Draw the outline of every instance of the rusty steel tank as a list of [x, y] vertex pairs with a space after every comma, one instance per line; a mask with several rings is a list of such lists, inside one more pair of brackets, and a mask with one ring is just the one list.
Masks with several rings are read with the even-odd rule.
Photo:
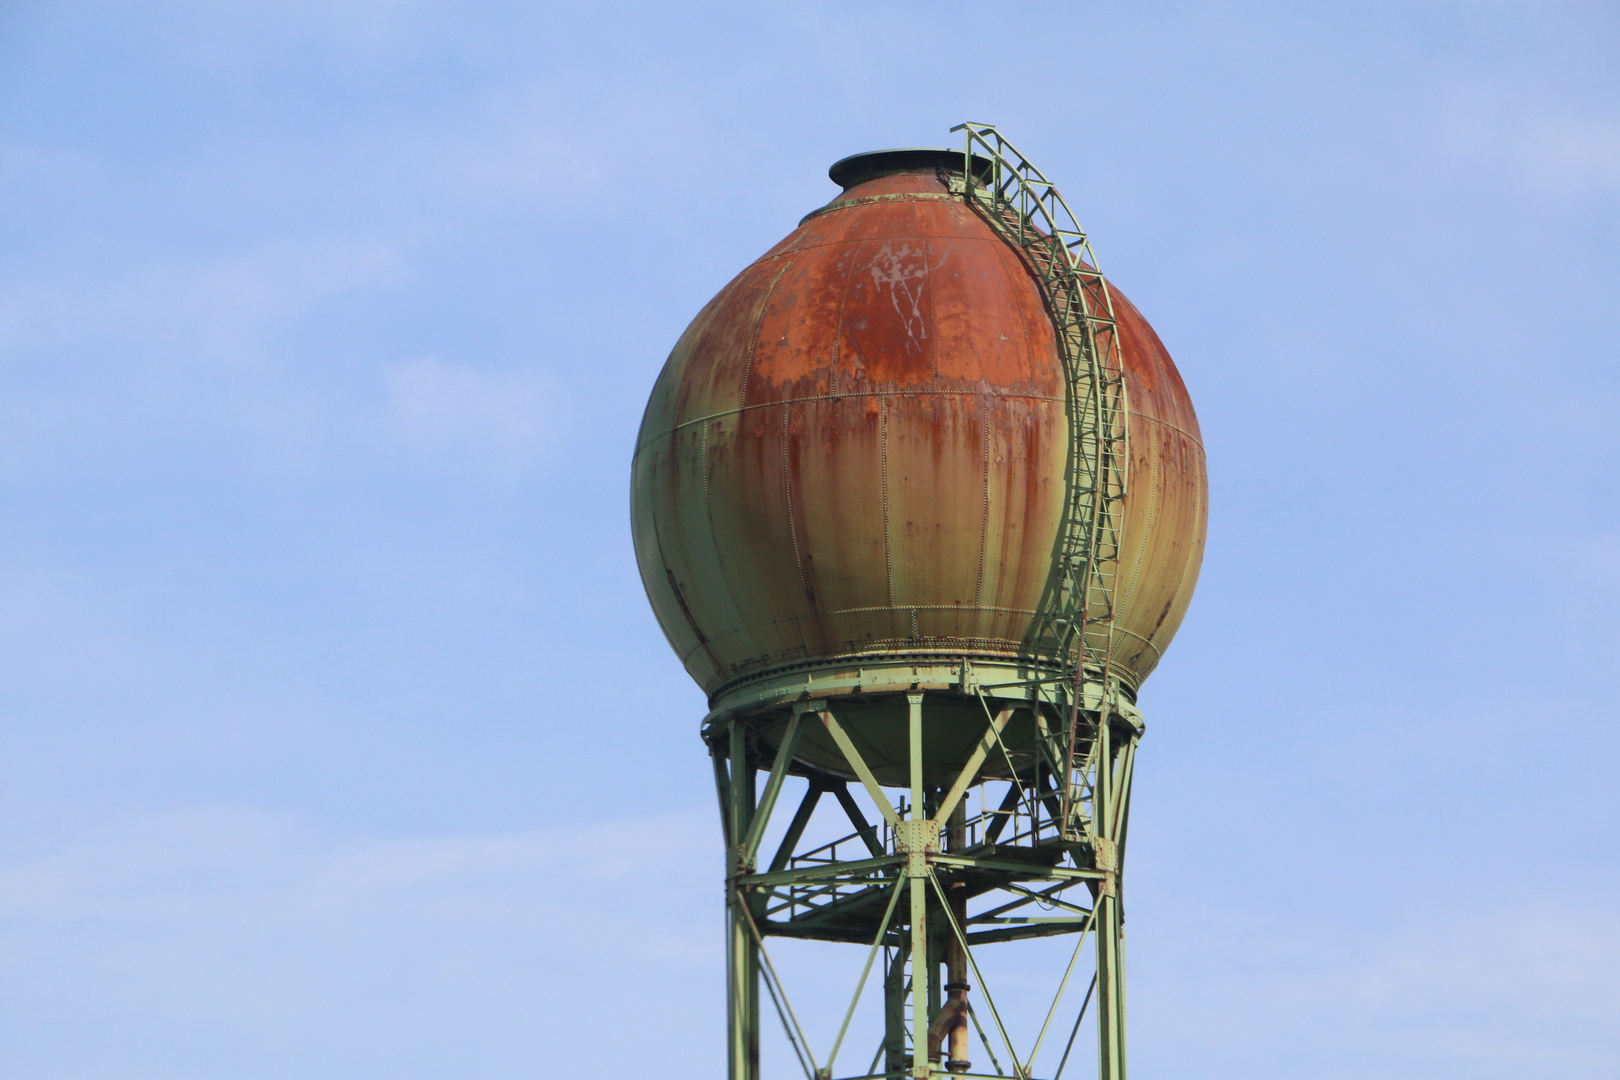
[[[639, 571], [663, 631], [717, 714], [812, 692], [861, 694], [882, 686], [922, 688], [973, 677], [1014, 682], [1040, 661], [1028, 647], [1041, 598], [1055, 580], [1069, 438], [1064, 376], [1052, 319], [1027, 262], [946, 181], [965, 167], [962, 151], [908, 150], [858, 155], [835, 164], [830, 175], [844, 190], [735, 278], [700, 312], [676, 344], [650, 396], [633, 459], [632, 516]], [[1153, 670], [1182, 621], [1197, 579], [1204, 542], [1208, 482], [1198, 424], [1183, 380], [1147, 319], [1115, 288], [1114, 301], [1127, 388], [1129, 465], [1123, 541], [1115, 577], [1114, 664], [1129, 697]]]

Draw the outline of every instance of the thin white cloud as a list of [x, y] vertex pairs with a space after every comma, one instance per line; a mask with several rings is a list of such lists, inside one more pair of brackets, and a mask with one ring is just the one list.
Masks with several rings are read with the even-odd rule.
[[394, 367], [387, 375], [390, 412], [400, 432], [410, 441], [424, 448], [494, 453], [512, 458], [528, 456], [542, 448], [546, 439], [550, 396], [548, 382], [540, 373], [488, 371], [425, 357]]
[[540, 122], [517, 126], [467, 150], [462, 163], [466, 179], [474, 186], [500, 192], [523, 192], [580, 198], [605, 184], [606, 171], [598, 160], [581, 148], [543, 130]]
[[[299, 243], [283, 242], [215, 260], [142, 265], [119, 274], [72, 281], [15, 280], [0, 283], [0, 355], [23, 349], [60, 349], [91, 344], [126, 348], [162, 344], [169, 359], [201, 358], [239, 360], [258, 358], [266, 333], [325, 299], [390, 277], [400, 262], [390, 246], [365, 242], [321, 241]], [[109, 357], [123, 363], [128, 354]]]
[[1374, 925], [1279, 928], [1240, 918], [1216, 919], [1188, 928], [1178, 962], [1145, 973], [1137, 967], [1139, 1017], [1150, 1018], [1143, 1036], [1173, 1040], [1177, 1053], [1207, 1056], [1213, 1077], [1230, 1074], [1215, 1063], [1263, 1048], [1267, 1065], [1245, 1075], [1364, 1076], [1378, 1060], [1400, 1060], [1405, 1072], [1424, 1062], [1480, 1078], [1540, 1075], [1599, 1078], [1620, 1073], [1620, 1030], [1604, 1020], [1620, 1014], [1620, 930], [1613, 917], [1616, 897], [1545, 893], [1498, 904], [1484, 902], [1420, 924], [1377, 925], [1378, 905], [1371, 902], [1365, 915]]
[[[106, 823], [43, 852], [0, 859], [0, 946], [15, 993], [100, 1016], [129, 1017], [160, 1031], [203, 1024], [216, 1036], [291, 1039], [315, 1062], [358, 1035], [385, 1040], [384, 1058], [428, 1031], [481, 1032], [492, 1023], [511, 1029], [502, 1053], [533, 1056], [531, 1017], [549, 1017], [564, 1030], [586, 1030], [606, 1001], [647, 1019], [629, 1042], [696, 1042], [686, 1007], [653, 1014], [673, 986], [696, 986], [712, 1001], [718, 959], [712, 920], [701, 917], [713, 902], [719, 840], [711, 812], [616, 819], [588, 827], [377, 838], [346, 837], [275, 813], [218, 805]], [[572, 1041], [553, 1050], [573, 1066], [587, 1046]], [[613, 1062], [634, 1052], [619, 1047], [592, 1055]]]
[[1610, 116], [1574, 113], [1557, 103], [1507, 93], [1500, 87], [1455, 87], [1450, 108], [1445, 112], [1446, 143], [1462, 160], [1474, 165], [1484, 159], [1546, 193], [1565, 194], [1620, 185], [1620, 114]]
[[712, 868], [716, 839], [707, 813], [615, 821], [573, 830], [437, 835], [341, 843], [271, 814], [235, 807], [204, 807], [107, 824], [54, 850], [0, 866], [0, 921], [207, 920], [233, 922], [336, 923], [377, 918], [403, 918], [433, 922], [498, 921], [516, 924], [538, 918], [577, 895], [616, 888], [648, 873], [687, 879]]
[[1521, 135], [1520, 153], [1527, 168], [1540, 182], [1550, 187], [1566, 190], [1598, 186], [1620, 185], [1620, 124], [1562, 118], [1534, 124]]

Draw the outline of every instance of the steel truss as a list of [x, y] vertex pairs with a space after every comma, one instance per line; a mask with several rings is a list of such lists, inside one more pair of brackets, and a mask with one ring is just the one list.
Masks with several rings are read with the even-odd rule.
[[[786, 710], [710, 719], [704, 731], [712, 752], [728, 855], [728, 1050], [730, 1080], [760, 1080], [761, 986], [809, 1080], [983, 1076], [1059, 1080], [1088, 1007], [1092, 1008], [1099, 1034], [1099, 1078], [1119, 1080], [1124, 1077], [1124, 991], [1121, 948], [1120, 882], [1134, 753], [1143, 728], [1128, 705], [1081, 711], [1073, 729], [1062, 695], [998, 697], [995, 688], [973, 685], [964, 662], [961, 691], [907, 691], [795, 702]], [[765, 942], [773, 936], [865, 945], [865, 963], [837, 1034], [818, 1042], [803, 1030]], [[1077, 935], [1039, 1034], [1027, 1047], [1014, 1045], [975, 954], [991, 944], [1059, 935]], [[879, 783], [854, 706], [886, 700], [905, 709], [908, 763], [904, 783]], [[923, 766], [930, 714], [955, 705], [950, 723], [958, 726], [964, 697], [982, 706], [982, 727], [966, 761], [947, 778]], [[868, 1067], [835, 1072], [852, 1020], [873, 977], [881, 982], [885, 1037]], [[847, 819], [848, 835], [807, 849], [805, 831], [817, 812]], [[806, 778], [807, 790], [795, 809], [778, 816], [778, 802], [789, 774]], [[1076, 971], [1089, 951], [1096, 972], [1077, 1009], [1060, 1017], [1061, 1002], [1080, 996]], [[810, 767], [797, 752], [811, 734], [838, 752]], [[972, 1068], [969, 1031], [975, 1030], [991, 1069]], [[881, 818], [871, 822], [852, 793], [854, 782]], [[767, 830], [782, 837], [763, 867], [761, 849]], [[1065, 801], [1064, 787], [1078, 788], [1078, 797]]]

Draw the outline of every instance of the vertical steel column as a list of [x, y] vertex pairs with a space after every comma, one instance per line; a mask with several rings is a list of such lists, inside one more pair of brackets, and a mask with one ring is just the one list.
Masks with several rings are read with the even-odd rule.
[[931, 1018], [929, 1006], [932, 977], [928, 933], [929, 866], [926, 852], [925, 831], [928, 827], [923, 797], [922, 716], [923, 693], [907, 693], [909, 717], [910, 828], [906, 837], [907, 859], [906, 874], [910, 900], [910, 947], [912, 990], [911, 1026], [912, 1077], [926, 1079], [934, 1074], [926, 1053]]
[[1106, 872], [1095, 899], [1099, 1060], [1099, 1080], [1125, 1080], [1126, 1070], [1124, 978], [1122, 948], [1122, 922], [1119, 893], [1118, 824], [1123, 818], [1121, 799], [1127, 797], [1129, 789], [1118, 778], [1106, 702], [1098, 717], [1097, 738], [1096, 792], [1093, 807], [1094, 850], [1097, 868]]
[[727, 972], [728, 1028], [728, 1080], [760, 1080], [759, 1032], [759, 952], [750, 927], [745, 897], [737, 885], [738, 878], [751, 872], [746, 856], [745, 839], [753, 816], [755, 795], [754, 768], [749, 758], [745, 722], [734, 718], [729, 725], [729, 748], [730, 770], [726, 804], [729, 846], [727, 857], [728, 959]]
[[[966, 1073], [970, 1070], [969, 1048], [968, 993], [970, 988], [967, 953], [953, 933], [947, 936], [945, 955], [947, 1000], [943, 1008], [948, 1011], [935, 1023], [940, 1026], [945, 1040], [944, 1053], [946, 1071], [953, 1073]], [[952, 810], [946, 825], [946, 849], [958, 853], [966, 849], [966, 803], [960, 800]], [[966, 883], [957, 881], [945, 890], [957, 927], [967, 927]]]

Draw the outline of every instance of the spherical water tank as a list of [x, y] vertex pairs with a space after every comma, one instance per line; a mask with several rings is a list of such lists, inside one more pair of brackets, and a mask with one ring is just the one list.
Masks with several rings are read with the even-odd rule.
[[[888, 151], [845, 159], [831, 173], [846, 189], [720, 290], [679, 339], [652, 392], [634, 453], [632, 513], [638, 564], [657, 618], [688, 671], [717, 705], [764, 684], [790, 685], [805, 672], [851, 670], [855, 686], [884, 664], [955, 661], [1026, 668], [1046, 662], [1030, 642], [1040, 603], [1056, 579], [1068, 440], [1064, 375], [1051, 318], [1025, 259], [945, 182], [964, 162], [960, 151]], [[1154, 668], [1183, 618], [1197, 578], [1204, 541], [1208, 483], [1198, 424], [1182, 379], [1154, 330], [1117, 288], [1112, 290], [1126, 375], [1129, 459], [1122, 548], [1115, 572], [1114, 665], [1129, 694]]]

